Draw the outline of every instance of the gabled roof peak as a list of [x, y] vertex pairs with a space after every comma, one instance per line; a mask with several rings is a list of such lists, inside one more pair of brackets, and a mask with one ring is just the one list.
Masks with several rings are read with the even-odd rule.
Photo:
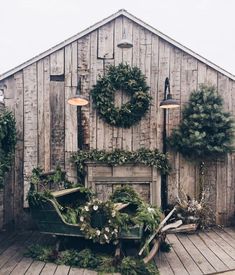
[[35, 62], [66, 46], [98, 28], [108, 23], [118, 17], [122, 15], [128, 18], [144, 28], [157, 35], [174, 46], [178, 48], [199, 60], [214, 69], [228, 77], [235, 80], [235, 76], [201, 56], [188, 48], [182, 45], [173, 39], [162, 33], [125, 10], [126, 9], [121, 9], [115, 13], [93, 25], [64, 41], [60, 43], [27, 61], [16, 67], [0, 75], [0, 81], [6, 78], [28, 66]]

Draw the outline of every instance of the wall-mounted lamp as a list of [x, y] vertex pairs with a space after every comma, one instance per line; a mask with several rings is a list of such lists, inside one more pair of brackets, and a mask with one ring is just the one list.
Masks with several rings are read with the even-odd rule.
[[[167, 109], [177, 108], [181, 106], [180, 105], [177, 100], [176, 100], [172, 98], [172, 94], [170, 92], [170, 85], [169, 78], [166, 78], [165, 81], [164, 98], [165, 99], [160, 102], [160, 109], [161, 107], [164, 111], [163, 116], [163, 153], [166, 154], [167, 150], [167, 141], [166, 143], [167, 136], [166, 117], [166, 113]], [[167, 175], [163, 174], [165, 175], [161, 175], [161, 202], [162, 208], [165, 210], [167, 208], [168, 202], [168, 180]], [[167, 91], [168, 89], [168, 93], [167, 95]]]
[[76, 94], [76, 95], [68, 99], [68, 103], [71, 105], [78, 106], [84, 106], [88, 104], [89, 103], [87, 97], [84, 96], [79, 94]]
[[83, 95], [81, 95], [81, 79], [79, 78], [77, 86], [76, 94], [72, 97], [71, 96], [68, 100], [68, 102], [70, 105], [79, 106], [84, 106], [88, 104], [89, 102], [87, 97]]
[[[169, 78], [166, 78], [165, 81], [164, 98], [165, 99], [160, 102], [160, 108], [167, 109], [173, 108], [177, 108], [181, 105], [179, 105], [178, 101], [172, 98], [172, 94], [170, 92], [170, 87]], [[168, 89], [168, 93], [167, 95], [167, 91]]]
[[133, 47], [133, 43], [129, 40], [126, 38], [125, 30], [124, 29], [123, 37], [117, 45], [117, 47], [124, 49], [125, 48], [131, 48]]
[[82, 149], [83, 147], [83, 139], [82, 120], [82, 114], [81, 107], [87, 105], [89, 102], [87, 97], [83, 95], [81, 95], [81, 80], [80, 77], [78, 81], [76, 95], [68, 99], [68, 102], [70, 105], [77, 106], [77, 143], [78, 149]]
[[4, 89], [2, 88], [0, 88], [0, 104], [4, 104]]

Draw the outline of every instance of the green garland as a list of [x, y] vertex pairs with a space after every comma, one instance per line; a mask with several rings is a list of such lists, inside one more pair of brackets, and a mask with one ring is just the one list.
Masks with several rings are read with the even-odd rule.
[[109, 273], [119, 272], [123, 275], [159, 275], [159, 273], [155, 263], [151, 262], [145, 264], [143, 260], [128, 256], [119, 261], [116, 260], [112, 254], [107, 252], [102, 253], [93, 248], [95, 247], [87, 248], [82, 250], [76, 249], [68, 249], [60, 251], [59, 250], [56, 254], [53, 245], [32, 244], [34, 245], [29, 246], [23, 256], [34, 258], [33, 259], [45, 262], [52, 262], [58, 265], [64, 265], [95, 270], [100, 274], [104, 274]]
[[6, 173], [10, 170], [12, 159], [16, 143], [16, 132], [15, 119], [11, 111], [4, 111], [3, 114], [0, 114], [0, 188], [3, 188], [4, 184], [4, 177]]
[[127, 163], [140, 163], [148, 166], [152, 166], [160, 170], [162, 174], [167, 174], [170, 170], [170, 166], [167, 158], [165, 154], [159, 152], [157, 149], [153, 150], [142, 148], [134, 152], [117, 149], [113, 151], [98, 150], [94, 149], [90, 150], [80, 150], [72, 155], [72, 161], [77, 165], [78, 175], [81, 180], [85, 175], [85, 161], [93, 161], [101, 163], [105, 163], [112, 166], [123, 165]]
[[[91, 92], [93, 101], [96, 107], [101, 118], [103, 119], [112, 126], [128, 128], [140, 121], [149, 108], [151, 97], [148, 92], [149, 88], [146, 82], [146, 77], [142, 73], [140, 69], [136, 67], [131, 67], [127, 64], [122, 63], [117, 66], [109, 66], [107, 74], [104, 76], [99, 78], [96, 84], [93, 88]], [[127, 93], [126, 94], [130, 96], [130, 101], [122, 105], [121, 108], [115, 107], [114, 102], [114, 96], [115, 92], [121, 90]]]

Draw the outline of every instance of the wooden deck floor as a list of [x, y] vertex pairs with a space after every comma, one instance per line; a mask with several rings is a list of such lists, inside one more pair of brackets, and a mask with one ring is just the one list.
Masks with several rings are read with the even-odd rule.
[[39, 261], [34, 260], [30, 258], [24, 257], [24, 252], [26, 251], [26, 247], [34, 243], [43, 243], [43, 237], [46, 236], [35, 232], [11, 233], [7, 233], [3, 232], [5, 233], [0, 233], [0, 275], [6, 275], [10, 274], [15, 275], [53, 275], [95, 275], [98, 273], [93, 271], [83, 269], [75, 268], [63, 265], [58, 265], [51, 263], [46, 263]]
[[155, 261], [159, 269], [161, 275], [189, 275], [212, 274], [219, 274], [230, 270], [234, 270], [229, 274], [235, 274], [235, 228], [226, 228], [222, 229], [214, 229], [208, 232], [201, 232], [197, 234], [168, 234], [167, 237], [168, 242], [172, 245], [172, 249], [170, 253], [159, 253], [155, 259]]
[[[223, 229], [214, 229], [209, 232], [201, 232], [198, 234], [187, 235], [183, 234], [170, 234], [166, 237], [172, 245], [172, 249], [170, 253], [159, 253], [155, 259], [161, 275], [189, 275], [212, 274], [221, 273], [225, 271], [233, 270], [230, 275], [235, 273], [235, 228], [225, 228]], [[93, 271], [69, 267], [63, 265], [59, 266], [51, 263], [45, 263], [24, 257], [24, 253], [28, 245], [42, 240], [42, 236], [35, 232], [11, 233], [0, 233], [0, 275], [8, 275], [6, 274], [21, 275], [25, 274], [28, 275], [48, 275], [52, 274], [57, 275], [93, 275], [98, 274]]]

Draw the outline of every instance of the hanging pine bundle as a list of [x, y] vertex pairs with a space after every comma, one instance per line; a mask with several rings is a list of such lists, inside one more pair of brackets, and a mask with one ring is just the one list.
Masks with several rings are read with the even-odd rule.
[[200, 161], [215, 157], [216, 158], [221, 156], [231, 151], [232, 150], [233, 128], [233, 122], [229, 113], [223, 112], [223, 100], [216, 92], [215, 87], [200, 86], [200, 90], [192, 92], [188, 104], [184, 107], [182, 115], [182, 120], [178, 128], [173, 130], [172, 134], [169, 139], [170, 145], [184, 156], [191, 159]]

